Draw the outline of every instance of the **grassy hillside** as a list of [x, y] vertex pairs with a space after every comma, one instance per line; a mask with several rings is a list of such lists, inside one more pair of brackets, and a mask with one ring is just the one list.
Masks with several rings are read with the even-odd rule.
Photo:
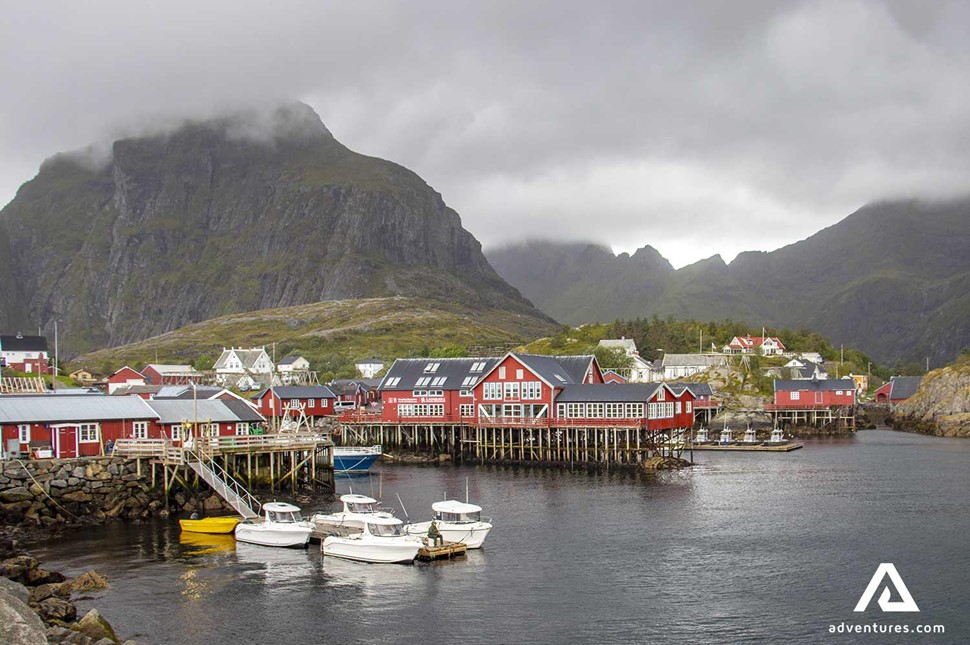
[[430, 300], [397, 297], [357, 300], [333, 301], [229, 315], [194, 324], [132, 344], [96, 351], [79, 357], [70, 364], [71, 370], [82, 365], [104, 375], [125, 364], [138, 368], [152, 362], [192, 364], [201, 369], [209, 369], [224, 347], [272, 346], [275, 342], [277, 358], [299, 353], [310, 361], [312, 369], [339, 377], [354, 377], [354, 362], [374, 355], [389, 362], [396, 357], [427, 355], [435, 351], [460, 352], [474, 346], [503, 346], [522, 343], [555, 330], [555, 326], [540, 319], [498, 309], [470, 311], [456, 304]]

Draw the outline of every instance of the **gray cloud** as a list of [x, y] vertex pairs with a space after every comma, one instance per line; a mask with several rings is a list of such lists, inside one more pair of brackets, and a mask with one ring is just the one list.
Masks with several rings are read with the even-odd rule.
[[774, 249], [828, 226], [869, 200], [908, 195], [941, 196], [967, 192], [970, 73], [970, 4], [955, 2], [927, 3], [821, 0], [783, 3], [557, 2], [169, 3], [20, 3], [8, 8], [0, 30], [0, 61], [5, 99], [0, 106], [0, 200], [7, 200], [47, 155], [177, 120], [300, 98], [313, 106], [336, 137], [354, 150], [398, 161], [422, 175], [462, 216], [466, 226], [488, 247], [530, 237], [590, 238], [625, 251], [650, 243], [678, 265], [717, 253], [729, 258], [743, 249]]

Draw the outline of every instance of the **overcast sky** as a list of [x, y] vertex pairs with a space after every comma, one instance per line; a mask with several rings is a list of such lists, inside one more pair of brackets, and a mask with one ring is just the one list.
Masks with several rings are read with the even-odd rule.
[[677, 267], [719, 253], [728, 261], [742, 250], [770, 250], [796, 241], [834, 223], [868, 201], [903, 196], [947, 196], [966, 192], [970, 157], [970, 2], [803, 1], [615, 2], [281, 2], [65, 2], [6, 2], [0, 35], [0, 203], [6, 203], [49, 155], [111, 137], [143, 123], [292, 99], [307, 101], [339, 140], [359, 152], [396, 161], [416, 171], [461, 214], [465, 226], [488, 248], [529, 238], [588, 239], [625, 251], [652, 244]]

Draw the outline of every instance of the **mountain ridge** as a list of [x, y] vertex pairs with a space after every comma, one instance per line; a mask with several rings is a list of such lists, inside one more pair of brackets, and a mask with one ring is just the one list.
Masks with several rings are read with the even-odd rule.
[[[811, 327], [836, 341], [857, 346], [883, 361], [916, 361], [928, 356], [936, 363], [944, 364], [970, 343], [970, 226], [970, 197], [945, 200], [905, 200], [874, 202], [806, 239], [772, 252], [741, 252], [729, 265], [716, 255], [676, 270], [638, 270], [625, 254], [597, 257], [594, 263], [572, 252], [579, 244], [531, 243], [487, 251], [495, 269], [547, 313], [563, 322], [573, 324], [653, 315], [702, 320], [736, 319], [758, 327]], [[526, 275], [548, 275], [545, 290], [538, 291]], [[548, 271], [548, 256], [559, 256], [555, 272]]]

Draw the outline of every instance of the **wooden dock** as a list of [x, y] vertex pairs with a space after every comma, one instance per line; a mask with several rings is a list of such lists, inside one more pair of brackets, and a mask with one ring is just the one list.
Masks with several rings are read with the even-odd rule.
[[708, 444], [701, 445], [693, 444], [693, 450], [731, 451], [775, 452], [790, 452], [802, 448], [805, 444], [794, 442], [776, 445], [730, 445]]
[[451, 559], [451, 558], [465, 555], [468, 547], [463, 543], [444, 542], [441, 546], [426, 546], [418, 550], [417, 559], [424, 561], [430, 561], [440, 559]]

